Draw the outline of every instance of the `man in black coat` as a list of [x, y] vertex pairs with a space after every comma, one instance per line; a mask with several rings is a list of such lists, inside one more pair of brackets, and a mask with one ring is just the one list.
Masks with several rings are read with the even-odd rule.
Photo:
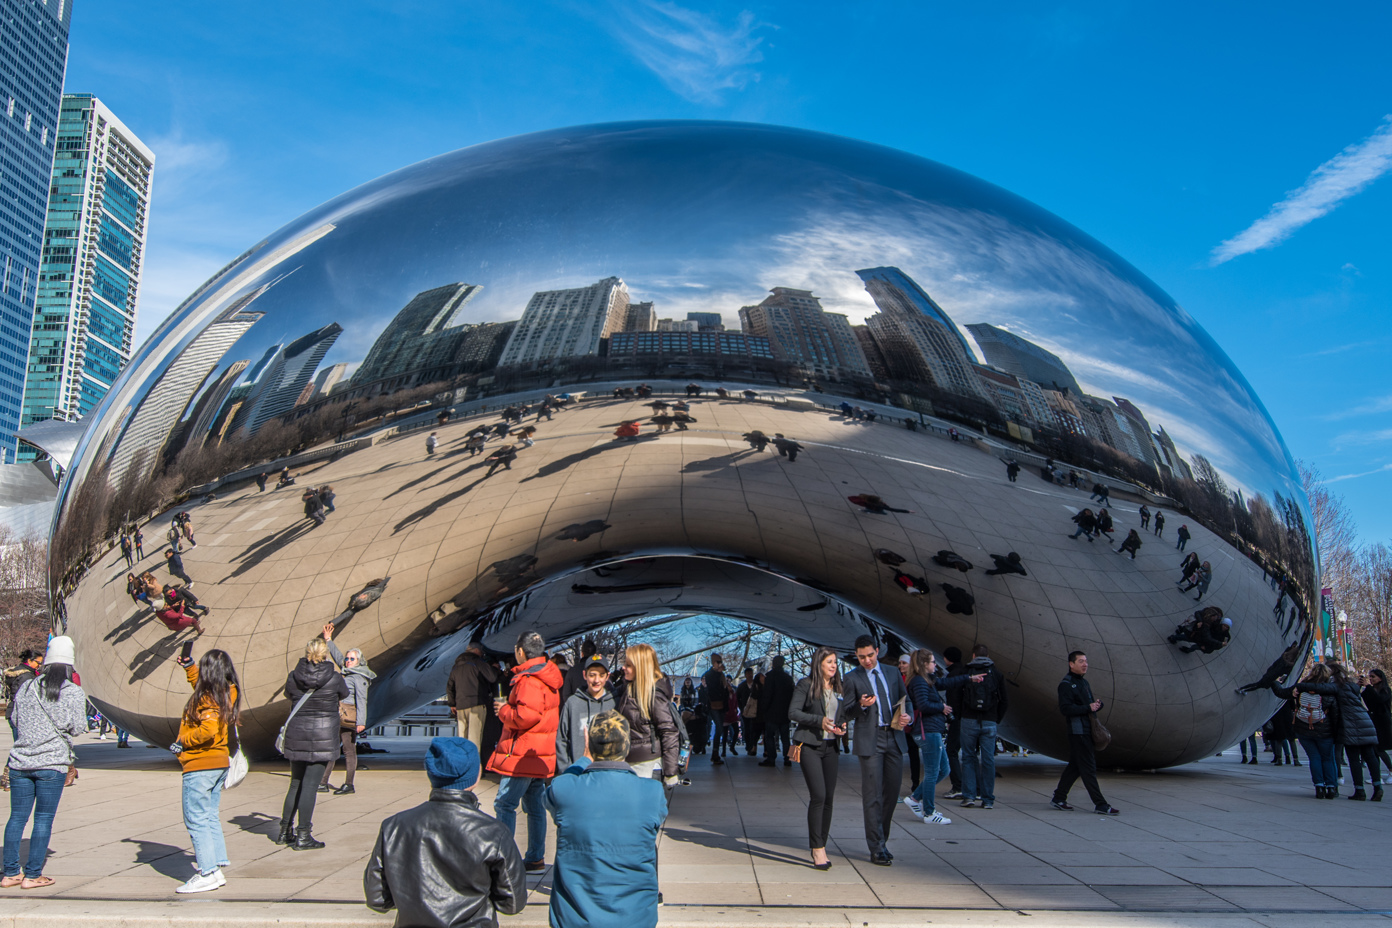
[[1085, 678], [1088, 667], [1087, 655], [1079, 650], [1068, 654], [1069, 672], [1060, 683], [1058, 689], [1059, 708], [1067, 723], [1070, 752], [1070, 759], [1057, 784], [1051, 803], [1054, 808], [1070, 812], [1073, 807], [1067, 803], [1067, 795], [1080, 775], [1094, 805], [1094, 811], [1100, 814], [1120, 814], [1104, 798], [1096, 779], [1096, 760], [1091, 731], [1091, 714], [1101, 709], [1103, 702], [1095, 699]]
[[481, 750], [489, 707], [498, 694], [494, 691], [499, 679], [499, 671], [485, 660], [483, 644], [475, 639], [456, 660], [451, 670], [447, 685], [446, 699], [457, 724], [457, 736], [471, 741], [477, 749]]
[[[961, 687], [947, 689], [944, 701], [952, 711], [947, 718], [947, 732], [945, 740], [945, 748], [949, 761], [951, 790], [945, 795], [946, 799], [960, 799], [962, 786], [960, 758], [961, 704]], [[960, 649], [951, 645], [942, 652], [945, 664], [945, 678], [965, 674], [965, 666]]]
[[471, 741], [458, 738], [434, 738], [426, 755], [425, 767], [432, 786], [429, 801], [384, 820], [363, 878], [367, 906], [378, 913], [397, 909], [396, 925], [498, 925], [496, 914], [515, 915], [524, 909], [528, 895], [524, 865], [511, 832], [492, 816], [482, 812], [472, 788], [479, 778], [479, 753]]
[[764, 757], [759, 766], [774, 766], [781, 742], [785, 766], [791, 766], [792, 762], [789, 756], [790, 744], [790, 725], [789, 710], [795, 686], [793, 679], [784, 668], [784, 656], [776, 655], [772, 662], [772, 668], [765, 678], [760, 701], [760, 713], [764, 718]]
[[906, 714], [896, 715], [907, 701], [907, 693], [897, 668], [886, 668], [879, 663], [877, 646], [873, 638], [864, 634], [855, 641], [855, 653], [859, 666], [844, 677], [843, 686], [846, 717], [854, 721], [853, 752], [859, 760], [865, 833], [872, 863], [890, 867], [893, 857], [886, 845], [902, 779], [903, 756], [907, 746], [903, 730], [912, 719]]
[[702, 678], [706, 692], [705, 702], [714, 731], [711, 752], [712, 765], [722, 765], [725, 751], [725, 716], [728, 706], [728, 701], [732, 696], [726, 681], [722, 654], [714, 653], [710, 656], [711, 667]]

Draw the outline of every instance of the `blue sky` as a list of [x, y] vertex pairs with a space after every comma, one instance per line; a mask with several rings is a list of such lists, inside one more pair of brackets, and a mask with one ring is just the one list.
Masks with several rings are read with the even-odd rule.
[[370, 3], [108, 4], [79, 0], [74, 17], [67, 89], [97, 94], [155, 149], [159, 158], [139, 334], [144, 335], [206, 276], [257, 240], [319, 203], [388, 171], [451, 149], [519, 133], [601, 121], [660, 118], [733, 119], [775, 123], [852, 136], [932, 158], [1001, 185], [1074, 223], [1134, 263], [1198, 320], [1234, 360], [1267, 406], [1295, 456], [1316, 464], [1352, 504], [1365, 539], [1392, 539], [1392, 382], [1388, 377], [1392, 180], [1378, 177], [1392, 165], [1392, 72], [1384, 62], [1392, 6], [1350, 3], [1314, 15], [1306, 5], [1269, 4], [1255, 17], [1245, 4], [1003, 3], [978, 10], [912, 2], [707, 4], [632, 3]]

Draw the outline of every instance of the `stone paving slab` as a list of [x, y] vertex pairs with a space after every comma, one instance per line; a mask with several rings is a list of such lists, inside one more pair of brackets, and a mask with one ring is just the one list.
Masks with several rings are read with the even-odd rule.
[[[1381, 849], [1392, 805], [1315, 801], [1304, 768], [1239, 765], [1232, 754], [1157, 773], [1104, 774], [1103, 788], [1124, 814], [1114, 818], [1052, 810], [1047, 802], [1061, 765], [1039, 757], [1000, 757], [995, 810], [969, 809], [938, 800], [954, 824], [928, 827], [898, 808], [891, 843], [897, 860], [891, 869], [869, 865], [863, 842], [856, 761], [843, 755], [829, 852], [834, 867], [823, 874], [807, 864], [804, 784], [797, 769], [757, 767], [756, 759], [736, 755], [722, 768], [693, 757], [692, 785], [679, 789], [659, 849], [664, 925], [858, 926], [1017, 924], [1022, 912], [1051, 924], [1308, 926], [1312, 916], [1342, 926], [1390, 922], [1392, 878]], [[354, 796], [320, 795], [314, 829], [329, 847], [308, 854], [271, 845], [287, 779], [284, 765], [258, 764], [241, 788], [224, 794], [222, 814], [231, 859], [228, 885], [210, 897], [178, 898], [172, 890], [191, 873], [192, 854], [180, 817], [178, 768], [167, 752], [136, 743], [127, 751], [89, 734], [78, 740], [82, 780], [62, 797], [46, 872], [59, 881], [52, 890], [7, 891], [0, 899], [0, 926], [166, 925], [390, 925], [361, 905], [361, 874], [382, 818], [424, 800], [429, 791], [420, 766], [425, 739], [374, 739], [391, 753], [365, 756]], [[529, 907], [504, 925], [545, 925], [550, 872], [531, 877]], [[495, 785], [485, 780], [478, 792], [487, 810]]]

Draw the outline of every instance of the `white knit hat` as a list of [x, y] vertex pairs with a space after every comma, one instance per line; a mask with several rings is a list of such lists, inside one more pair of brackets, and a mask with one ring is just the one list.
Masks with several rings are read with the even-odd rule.
[[75, 664], [75, 649], [73, 640], [67, 636], [58, 636], [49, 641], [44, 660], [44, 665], [63, 664], [71, 666]]

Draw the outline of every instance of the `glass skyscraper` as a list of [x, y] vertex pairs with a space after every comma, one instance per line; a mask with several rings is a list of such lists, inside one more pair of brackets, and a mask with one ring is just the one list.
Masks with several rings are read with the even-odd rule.
[[15, 432], [19, 426], [42, 251], [45, 222], [68, 45], [72, 0], [0, 0], [0, 149], [3, 153], [3, 168], [0, 172], [0, 329], [0, 454], [7, 463], [15, 461]]
[[[30, 343], [27, 380], [23, 400], [22, 426], [52, 418], [71, 422], [82, 417], [103, 397], [130, 356], [145, 245], [154, 155], [101, 101], [88, 93], [63, 95], [43, 245], [37, 303]], [[20, 459], [34, 455], [32, 449], [20, 448]]]

